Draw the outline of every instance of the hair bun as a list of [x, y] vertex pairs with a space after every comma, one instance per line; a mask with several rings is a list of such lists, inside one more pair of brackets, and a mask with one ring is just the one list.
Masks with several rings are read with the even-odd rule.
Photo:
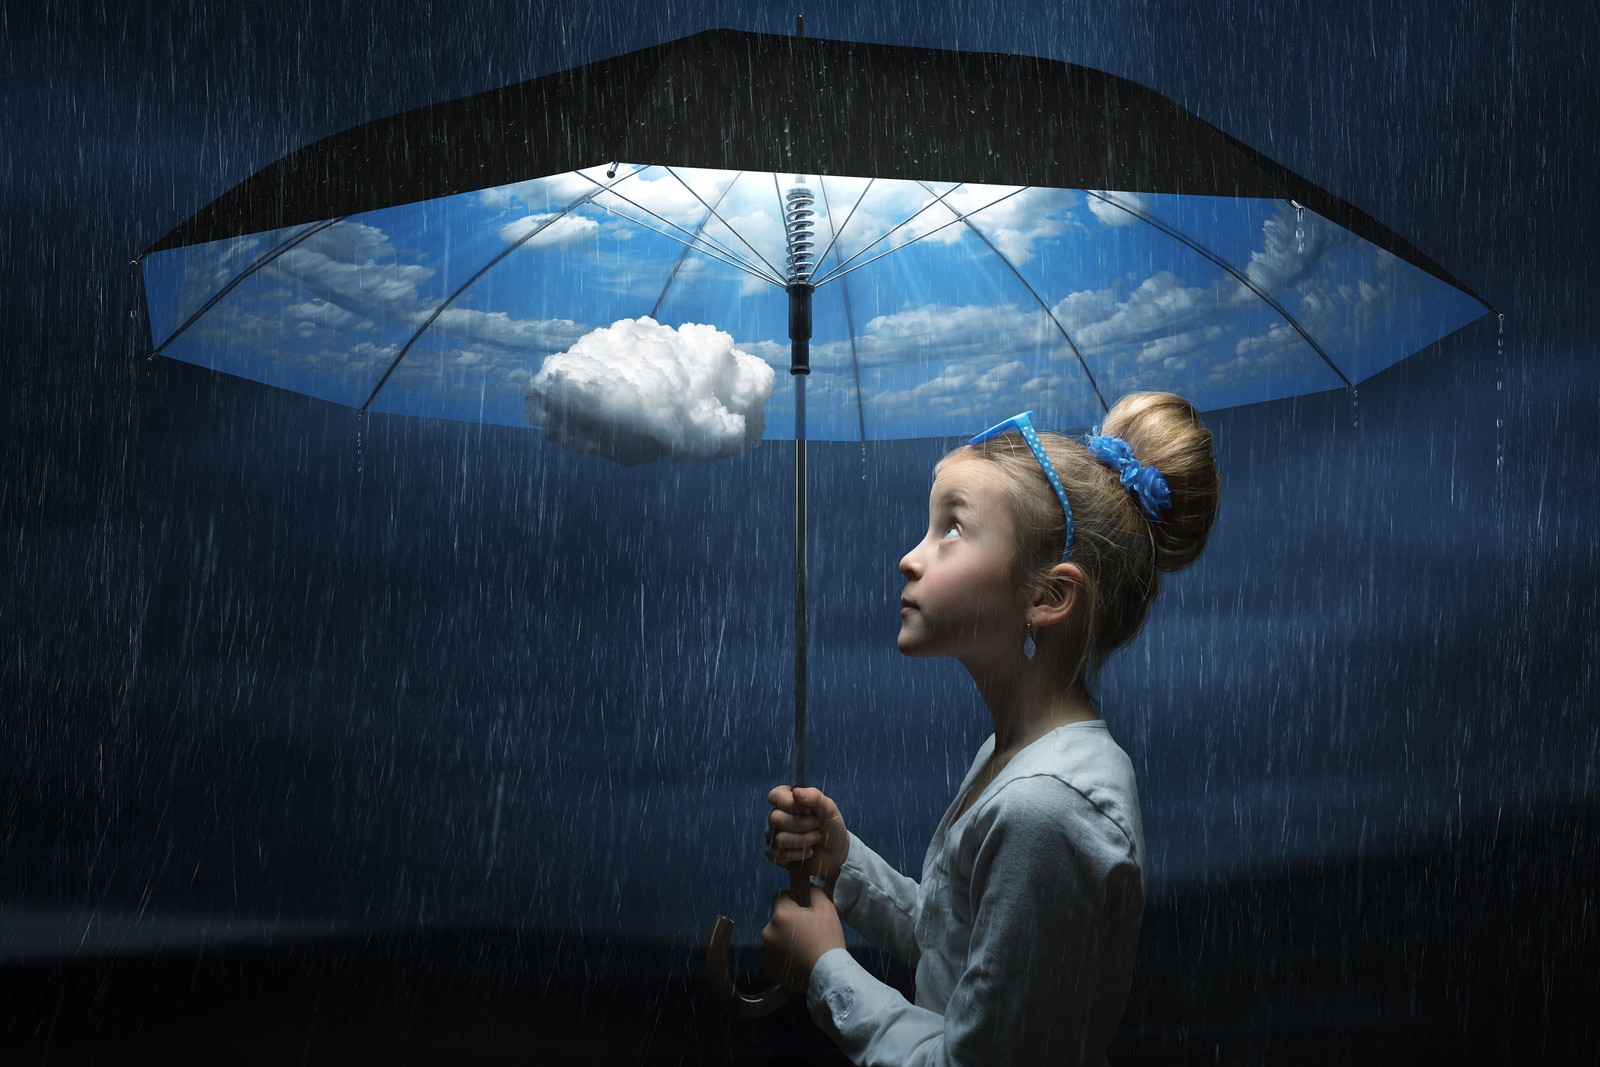
[[1191, 564], [1203, 550], [1220, 504], [1220, 477], [1214, 461], [1212, 433], [1201, 423], [1198, 410], [1188, 400], [1171, 393], [1143, 392], [1123, 396], [1104, 417], [1100, 433], [1125, 439], [1140, 464], [1157, 468], [1171, 489], [1172, 501], [1161, 521], [1152, 525], [1158, 571], [1173, 572]]

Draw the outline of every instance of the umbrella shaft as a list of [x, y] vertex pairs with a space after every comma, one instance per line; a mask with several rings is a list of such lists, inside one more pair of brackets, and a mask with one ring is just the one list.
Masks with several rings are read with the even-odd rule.
[[805, 785], [807, 674], [806, 541], [806, 477], [805, 390], [807, 378], [804, 373], [792, 373], [795, 389], [795, 612], [794, 620], [795, 666], [794, 696], [795, 706], [794, 774], [793, 785], [797, 787]]

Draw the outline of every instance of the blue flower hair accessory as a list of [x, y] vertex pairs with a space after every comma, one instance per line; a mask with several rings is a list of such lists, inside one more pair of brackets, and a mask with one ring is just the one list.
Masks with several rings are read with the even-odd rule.
[[1144, 512], [1153, 523], [1161, 522], [1161, 510], [1171, 507], [1171, 491], [1163, 475], [1153, 466], [1143, 466], [1137, 461], [1129, 444], [1123, 439], [1113, 436], [1099, 436], [1092, 433], [1085, 435], [1084, 442], [1089, 451], [1103, 463], [1117, 471], [1122, 486], [1133, 494]]

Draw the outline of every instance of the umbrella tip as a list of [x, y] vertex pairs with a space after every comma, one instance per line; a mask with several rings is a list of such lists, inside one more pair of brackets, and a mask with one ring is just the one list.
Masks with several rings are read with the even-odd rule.
[[805, 40], [804, 28], [803, 15], [796, 15], [796, 21], [795, 36], [797, 40]]

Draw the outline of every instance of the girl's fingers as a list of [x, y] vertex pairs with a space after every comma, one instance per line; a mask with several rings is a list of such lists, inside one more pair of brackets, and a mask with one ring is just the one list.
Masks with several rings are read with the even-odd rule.
[[811, 857], [811, 850], [790, 852], [768, 852], [767, 856], [772, 863], [779, 867], [786, 867], [795, 862], [803, 862]]
[[820, 833], [794, 834], [784, 832], [768, 835], [764, 849], [764, 855], [777, 866], [782, 867], [809, 859], [820, 839]]
[[821, 842], [822, 834], [815, 830], [804, 832], [774, 831], [770, 828], [765, 838], [768, 850], [787, 851], [812, 848]]
[[796, 789], [787, 785], [779, 785], [770, 790], [767, 796], [769, 803], [775, 808], [794, 814], [811, 811], [822, 806], [826, 799], [820, 790], [810, 787], [803, 787]]
[[818, 819], [811, 815], [797, 815], [775, 810], [769, 814], [768, 824], [783, 832], [800, 833], [816, 830], [820, 824]]
[[794, 801], [810, 810], [819, 811], [827, 805], [827, 798], [820, 790], [813, 788], [803, 788], [794, 792]]

